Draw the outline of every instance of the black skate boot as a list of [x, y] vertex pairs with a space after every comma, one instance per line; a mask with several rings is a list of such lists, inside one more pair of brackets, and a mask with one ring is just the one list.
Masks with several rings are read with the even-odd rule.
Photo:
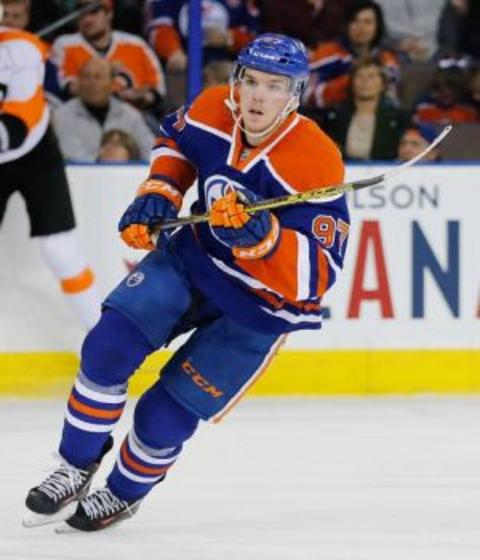
[[113, 439], [111, 435], [106, 442], [97, 461], [82, 469], [74, 467], [65, 461], [61, 462], [60, 466], [38, 486], [31, 489], [28, 494], [25, 502], [29, 511], [23, 522], [24, 527], [31, 527], [60, 521], [71, 515], [75, 509], [75, 503], [88, 493], [91, 481], [100, 464], [103, 457], [113, 447]]
[[129, 502], [122, 500], [114, 495], [108, 487], [97, 490], [80, 501], [74, 514], [66, 520], [67, 525], [71, 528], [81, 531], [90, 532], [104, 529], [125, 519], [132, 517], [137, 511], [141, 503], [141, 499], [133, 502]]

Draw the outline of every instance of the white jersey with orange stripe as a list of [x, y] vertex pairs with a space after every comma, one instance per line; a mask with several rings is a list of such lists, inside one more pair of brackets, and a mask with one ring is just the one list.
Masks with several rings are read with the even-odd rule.
[[0, 164], [16, 160], [29, 152], [37, 145], [44, 135], [49, 123], [49, 108], [44, 96], [43, 84], [46, 54], [44, 45], [32, 34], [0, 25]]

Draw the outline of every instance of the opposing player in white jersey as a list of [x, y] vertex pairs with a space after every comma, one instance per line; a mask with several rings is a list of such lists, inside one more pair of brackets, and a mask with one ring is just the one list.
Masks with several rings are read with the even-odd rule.
[[43, 80], [46, 54], [44, 44], [30, 33], [0, 25], [0, 225], [3, 219], [9, 198], [16, 190], [24, 197], [30, 222], [31, 236], [37, 238], [43, 258], [59, 282], [63, 293], [83, 326], [88, 330], [95, 324], [101, 312], [93, 275], [78, 247], [76, 236], [74, 215], [62, 158], [54, 135], [49, 125], [49, 109], [44, 97]]

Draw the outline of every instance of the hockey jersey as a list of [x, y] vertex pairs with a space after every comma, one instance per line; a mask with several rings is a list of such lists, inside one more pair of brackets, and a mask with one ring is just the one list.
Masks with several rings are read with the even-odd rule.
[[27, 32], [0, 26], [0, 164], [15, 160], [31, 151], [39, 142], [45, 134], [49, 120], [49, 110], [44, 96], [43, 83], [45, 64], [47, 53], [44, 44], [33, 35]]
[[[273, 210], [281, 226], [280, 240], [272, 254], [260, 259], [235, 258], [230, 249], [217, 240], [207, 223], [181, 229], [172, 240], [194, 283], [224, 312], [239, 322], [260, 331], [278, 333], [307, 328], [319, 328], [321, 324], [321, 298], [335, 280], [343, 265], [349, 227], [349, 216], [344, 194], [327, 200], [299, 204]], [[194, 211], [205, 212], [215, 199], [225, 194], [226, 185], [220, 178], [226, 166], [242, 172], [249, 188], [265, 199], [343, 183], [344, 168], [338, 148], [312, 121], [296, 113], [291, 114], [266, 141], [251, 150], [245, 146], [242, 133], [225, 103], [229, 92], [228, 85], [206, 89], [192, 104], [165, 118], [151, 156], [150, 177], [165, 180], [184, 193], [197, 178], [198, 196]]]
[[[231, 52], [237, 52], [257, 34], [259, 27], [259, 12], [253, 0], [202, 0], [202, 29], [214, 28], [229, 33], [231, 41]], [[148, 5], [149, 17], [149, 31], [150, 43], [159, 56], [163, 59], [168, 59], [177, 49], [183, 49], [188, 32], [188, 2], [184, 0], [150, 0]], [[211, 59], [213, 53], [206, 51], [206, 60]]]
[[58, 37], [52, 45], [51, 60], [57, 69], [60, 86], [64, 89], [72, 79], [77, 77], [83, 65], [94, 56], [102, 56], [112, 63], [114, 69], [116, 85], [119, 90], [131, 88], [148, 88], [156, 91], [160, 97], [165, 97], [165, 79], [159, 63], [155, 55], [143, 39], [132, 34], [113, 30], [111, 43], [107, 52], [103, 55], [96, 51], [93, 47], [80, 33], [68, 34]]
[[[305, 103], [310, 106], [319, 108], [330, 107], [335, 104], [344, 102], [347, 98], [350, 81], [350, 72], [356, 56], [347, 41], [332, 41], [320, 44], [312, 52], [310, 56], [310, 76], [304, 99]], [[396, 99], [397, 95], [396, 89], [399, 81], [399, 63], [396, 55], [392, 52], [385, 49], [375, 48], [371, 53], [371, 57], [377, 57], [384, 67], [388, 76], [389, 84], [387, 92], [391, 98]]]

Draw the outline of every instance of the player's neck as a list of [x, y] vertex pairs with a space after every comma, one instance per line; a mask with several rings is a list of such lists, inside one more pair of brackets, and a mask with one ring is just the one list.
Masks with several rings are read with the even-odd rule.
[[275, 135], [278, 130], [283, 124], [286, 121], [283, 118], [272, 130], [268, 130], [264, 135], [259, 136], [255, 135], [255, 136], [250, 135], [248, 132], [244, 131], [243, 136], [246, 144], [254, 148], [262, 144], [266, 141], [271, 137]]

